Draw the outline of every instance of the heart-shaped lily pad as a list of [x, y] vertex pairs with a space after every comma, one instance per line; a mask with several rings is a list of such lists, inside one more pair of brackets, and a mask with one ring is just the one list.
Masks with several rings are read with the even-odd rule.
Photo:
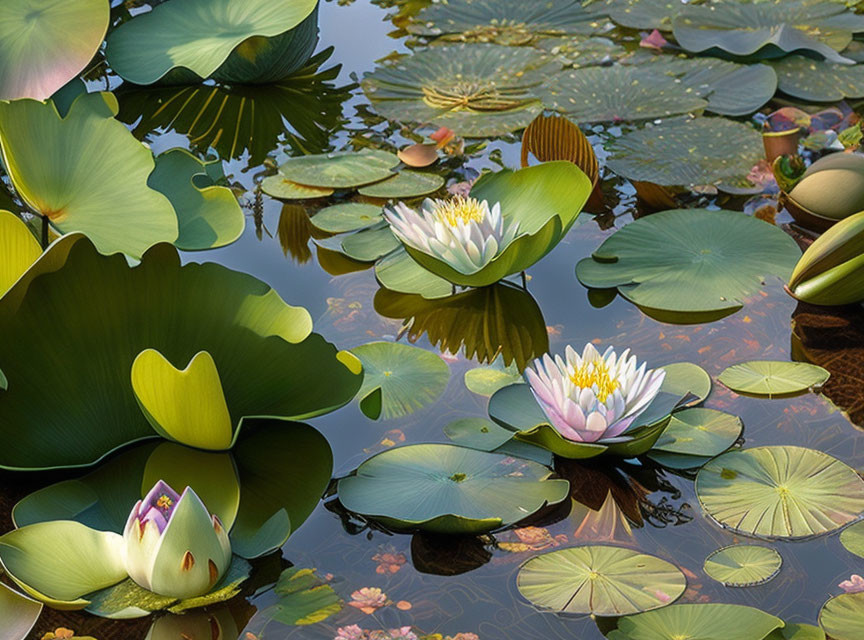
[[358, 193], [364, 196], [378, 198], [411, 198], [433, 193], [444, 185], [444, 179], [438, 175], [416, 171], [404, 170], [392, 177], [377, 183], [358, 188]]
[[517, 579], [517, 587], [522, 595], [538, 608], [559, 613], [578, 614], [591, 614], [597, 616], [618, 616], [653, 610], [665, 606], [680, 597], [686, 587], [686, 578], [679, 569], [667, 561], [629, 549], [613, 546], [598, 545], [575, 547], [549, 552], [530, 559], [520, 569]]
[[392, 176], [393, 170], [399, 163], [398, 157], [391, 153], [375, 149], [365, 149], [358, 151], [346, 151], [294, 157], [279, 166], [279, 172], [282, 177], [292, 182], [307, 186], [330, 189], [341, 189], [355, 187], [379, 181]]
[[670, 468], [681, 469], [697, 468], [728, 449], [737, 441], [743, 429], [742, 421], [736, 416], [716, 410], [703, 408], [689, 408], [674, 413], [666, 429], [654, 445], [648, 456], [659, 463]]
[[611, 640], [679, 640], [684, 637], [702, 640], [765, 640], [773, 630], [784, 627], [783, 620], [755, 608], [739, 605], [714, 603], [674, 605], [655, 611], [625, 617], [618, 621], [617, 630], [608, 635]]
[[804, 392], [813, 387], [818, 387], [824, 384], [830, 376], [829, 372], [821, 367], [807, 363], [783, 361], [750, 361], [728, 367], [718, 376], [718, 380], [732, 390], [740, 393], [771, 397], [782, 396]]
[[13, 214], [7, 211], [0, 210], [0, 298], [42, 253], [41, 247], [27, 224]]
[[780, 570], [782, 563], [782, 558], [778, 552], [770, 547], [738, 544], [726, 547], [712, 552], [707, 558], [704, 565], [704, 571], [710, 577], [728, 587], [746, 587], [764, 584], [776, 577]]
[[864, 626], [864, 592], [842, 594], [832, 598], [825, 603], [819, 613], [819, 623], [822, 628], [833, 640], [858, 640], [861, 630]]
[[390, 449], [376, 455], [360, 465], [354, 474], [338, 481], [339, 499], [347, 509], [381, 521], [388, 526], [398, 529], [413, 529], [446, 534], [487, 532], [520, 521], [548, 504], [557, 504], [568, 496], [569, 484], [566, 480], [550, 479], [551, 470], [534, 462], [449, 444], [421, 444]]
[[780, 90], [789, 95], [802, 100], [817, 102], [829, 102], [838, 101], [848, 98], [864, 98], [864, 64], [849, 65], [832, 63], [798, 55], [792, 55], [772, 63], [778, 77]]
[[321, 230], [330, 233], [342, 233], [366, 228], [383, 220], [381, 206], [364, 203], [349, 202], [334, 205], [317, 211], [311, 218], [312, 225]]
[[698, 498], [704, 510], [721, 525], [745, 534], [774, 539], [804, 539], [834, 531], [859, 518], [864, 511], [864, 480], [852, 469], [840, 461], [820, 451], [794, 446], [768, 446], [725, 453], [702, 467], [697, 476], [695, 486]]

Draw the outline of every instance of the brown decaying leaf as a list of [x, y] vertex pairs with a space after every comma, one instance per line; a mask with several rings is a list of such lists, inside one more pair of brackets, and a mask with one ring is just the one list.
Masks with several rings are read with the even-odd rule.
[[572, 162], [584, 172], [595, 185], [599, 177], [599, 164], [591, 144], [579, 128], [565, 117], [557, 115], [546, 115], [541, 113], [524, 131], [522, 140], [521, 157], [521, 166], [528, 167], [529, 153], [541, 162], [564, 160]]

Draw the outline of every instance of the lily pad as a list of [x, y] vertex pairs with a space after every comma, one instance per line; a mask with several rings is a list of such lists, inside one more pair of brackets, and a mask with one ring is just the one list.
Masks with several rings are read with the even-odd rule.
[[763, 640], [773, 631], [784, 626], [783, 620], [757, 609], [747, 606], [715, 603], [703, 604], [679, 604], [655, 611], [625, 617], [618, 621], [618, 631], [608, 637], [615, 640], [677, 640], [681, 638], [692, 638], [702, 640]]
[[382, 414], [386, 420], [407, 415], [435, 401], [443, 392], [449, 380], [449, 367], [438, 355], [420, 348], [405, 344], [386, 342], [372, 342], [355, 348], [351, 351], [363, 362], [364, 376], [363, 384], [358, 394], [362, 411], [372, 419], [378, 419]]
[[579, 262], [576, 271], [581, 284], [593, 288], [616, 288], [622, 296], [641, 307], [678, 312], [736, 311], [742, 307], [744, 298], [757, 292], [772, 275], [786, 282], [800, 255], [800, 250], [794, 240], [777, 227], [738, 212], [697, 209], [680, 209], [660, 212], [630, 223], [608, 238], [592, 256]]
[[802, 100], [817, 102], [834, 102], [849, 98], [864, 98], [864, 64], [849, 65], [826, 62], [798, 55], [793, 55], [774, 62], [773, 66], [778, 77], [780, 90], [789, 95]]
[[776, 550], [764, 546], [739, 544], [726, 547], [712, 552], [705, 561], [704, 570], [708, 576], [728, 587], [747, 587], [760, 585], [769, 582], [779, 573], [782, 563], [782, 558]]
[[672, 119], [655, 126], [632, 131], [616, 139], [610, 144], [608, 166], [615, 173], [631, 180], [669, 186], [707, 185], [744, 179], [764, 155], [764, 150], [761, 135], [753, 128], [745, 124], [721, 118]]
[[535, 43], [534, 46], [565, 61], [570, 65], [579, 68], [600, 65], [619, 60], [629, 54], [626, 48], [610, 39], [601, 37], [582, 38], [574, 37], [564, 38], [544, 38]]
[[342, 233], [366, 228], [383, 220], [381, 206], [363, 203], [350, 202], [334, 205], [320, 210], [310, 219], [314, 227], [329, 233]]
[[338, 484], [339, 499], [347, 509], [381, 521], [386, 525], [398, 529], [414, 529], [443, 534], [467, 533], [476, 534], [490, 531], [519, 521], [549, 504], [557, 504], [568, 496], [569, 484], [566, 480], [550, 479], [551, 471], [538, 463], [449, 444], [421, 444], [390, 449], [376, 455], [360, 465], [354, 475], [341, 479]]
[[490, 397], [498, 390], [508, 385], [522, 382], [522, 377], [517, 367], [512, 364], [506, 367], [500, 366], [477, 367], [465, 372], [464, 379], [465, 386], [473, 393], [483, 396]]
[[45, 100], [78, 75], [92, 59], [99, 49], [109, 24], [110, 4], [105, 0], [83, 0], [72, 2], [61, 0], [8, 0], [0, 5], [0, 100], [13, 100], [23, 98]]
[[744, 534], [773, 539], [804, 539], [834, 531], [856, 520], [864, 511], [864, 480], [852, 469], [840, 461], [820, 451], [792, 446], [769, 446], [729, 452], [717, 457], [699, 470], [695, 485], [697, 495], [704, 510], [721, 525]]
[[482, 137], [502, 135], [526, 127], [542, 109], [535, 92], [544, 78], [548, 57], [533, 48], [514, 48], [490, 44], [467, 44], [428, 48], [385, 64], [363, 78], [362, 86], [375, 111], [384, 117], [394, 121], [427, 123], [448, 127], [463, 137]]
[[724, 370], [718, 377], [719, 381], [732, 390], [741, 393], [772, 397], [800, 393], [824, 384], [830, 376], [829, 372], [821, 367], [807, 363], [780, 361], [750, 361], [744, 363], [733, 365]]
[[42, 253], [42, 249], [27, 224], [13, 214], [7, 211], [0, 210], [0, 298]]
[[334, 189], [325, 187], [315, 187], [296, 183], [279, 174], [273, 176], [269, 176], [263, 179], [261, 183], [261, 190], [272, 197], [284, 200], [303, 200], [327, 197], [334, 193]]
[[350, 188], [379, 181], [392, 176], [393, 170], [399, 163], [398, 157], [391, 153], [375, 149], [363, 149], [359, 151], [345, 151], [323, 154], [300, 156], [291, 158], [278, 167], [280, 175], [292, 182], [307, 186], [332, 189]]
[[819, 623], [823, 630], [834, 640], [857, 640], [864, 625], [864, 592], [842, 594], [832, 598], [825, 603], [819, 613]]
[[469, 42], [493, 42], [504, 45], [528, 45], [541, 36], [581, 34], [590, 34], [597, 28], [596, 16], [585, 11], [579, 2], [571, 0], [551, 0], [539, 3], [532, 3], [521, 0], [449, 0], [445, 2], [433, 4], [421, 10], [406, 28], [411, 33], [426, 36], [439, 36]]
[[766, 636], [764, 640], [826, 640], [825, 632], [819, 627], [807, 624], [795, 623], [791, 623], [787, 622], [784, 627], [776, 629], [770, 635]]
[[444, 434], [455, 444], [476, 449], [534, 461], [548, 467], [552, 467], [554, 458], [552, 453], [529, 443], [522, 442], [514, 439], [515, 433], [483, 418], [466, 418], [453, 421], [444, 427]]
[[587, 5], [586, 10], [599, 15], [607, 15], [619, 25], [635, 29], [656, 29], [666, 31], [671, 30], [671, 21], [683, 8], [684, 4], [679, 0], [597, 0]]
[[688, 362], [680, 362], [662, 366], [666, 373], [660, 390], [683, 398], [688, 394], [695, 396], [693, 400], [689, 402], [687, 406], [694, 406], [705, 400], [710, 394], [712, 387], [712, 380], [708, 373], [696, 364]]
[[277, 597], [276, 603], [264, 608], [255, 617], [250, 631], [262, 638], [264, 628], [273, 621], [284, 625], [301, 626], [316, 624], [338, 613], [343, 607], [343, 601], [333, 588], [312, 569], [291, 567], [282, 572], [273, 590]]
[[864, 17], [847, 10], [844, 4], [827, 0], [790, 0], [744, 3], [733, 0], [721, 0], [704, 6], [688, 5], [681, 10], [673, 22], [673, 30], [676, 41], [686, 50], [699, 53], [722, 51], [735, 56], [768, 58], [777, 57], [802, 49], [809, 50], [835, 62], [846, 61], [839, 53], [851, 42], [853, 33], [864, 31]]
[[742, 433], [743, 425], [740, 419], [736, 416], [716, 410], [703, 408], [689, 408], [674, 413], [667, 427], [647, 456], [665, 466], [676, 469], [684, 469], [700, 467], [716, 456], [733, 446]]
[[434, 274], [421, 266], [403, 248], [399, 248], [385, 256], [375, 264], [375, 276], [382, 287], [394, 292], [408, 294], [416, 294], [425, 299], [432, 300], [447, 298], [453, 294], [454, 286], [445, 279]]
[[303, 65], [312, 53], [317, 43], [317, 0], [186, 0], [180, 3], [172, 2], [156, 5], [152, 11], [138, 15], [113, 30], [107, 39], [106, 58], [110, 67], [126, 81], [139, 85], [149, 85], [161, 80], [169, 82], [194, 82], [209, 78], [230, 82], [270, 82], [284, 77]]
[[437, 174], [427, 173], [417, 171], [403, 170], [394, 176], [385, 180], [359, 188], [358, 194], [369, 197], [393, 199], [400, 198], [412, 198], [433, 193], [441, 188], [444, 184], [444, 179]]
[[333, 245], [328, 244], [326, 240], [318, 241], [319, 246], [326, 248], [340, 249], [350, 259], [361, 262], [373, 262], [400, 248], [399, 241], [390, 229], [388, 224], [384, 222], [348, 235], [333, 238]]
[[847, 528], [840, 534], [839, 538], [842, 545], [850, 552], [860, 557], [864, 558], [864, 522], [859, 522]]
[[0, 141], [3, 161], [17, 192], [33, 211], [47, 217], [60, 234], [79, 231], [87, 234], [102, 253], [123, 252], [137, 258], [149, 247], [159, 242], [174, 242], [178, 235], [177, 215], [168, 198], [148, 186], [147, 181], [154, 168], [153, 154], [130, 134], [123, 124], [115, 120], [116, 101], [111, 94], [85, 94], [76, 99], [66, 116], [61, 118], [52, 102], [42, 103], [30, 100], [0, 102]]
[[517, 579], [517, 587], [522, 595], [538, 608], [558, 613], [577, 614], [591, 614], [597, 616], [618, 616], [653, 610], [665, 606], [680, 597], [686, 588], [686, 577], [676, 566], [659, 558], [621, 547], [596, 545], [573, 547], [546, 553], [530, 559], [521, 566]]
[[43, 607], [42, 603], [22, 595], [4, 584], [0, 584], [0, 617], [4, 624], [4, 632], [9, 639], [26, 638], [40, 617]]

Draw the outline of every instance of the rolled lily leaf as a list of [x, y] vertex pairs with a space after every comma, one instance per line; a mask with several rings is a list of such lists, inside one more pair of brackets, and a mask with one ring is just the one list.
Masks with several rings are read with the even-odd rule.
[[3, 637], [12, 640], [16, 640], [20, 638], [26, 638], [38, 620], [43, 608], [42, 603], [24, 596], [4, 584], [0, 584], [0, 618], [3, 622]]
[[864, 155], [853, 153], [835, 153], [824, 157], [811, 164], [788, 192], [785, 204], [787, 209], [803, 226], [820, 231], [824, 231], [836, 223], [864, 209]]
[[90, 604], [85, 595], [116, 584], [126, 578], [122, 537], [116, 533], [97, 531], [73, 521], [53, 521], [23, 527], [0, 536], [0, 563], [12, 579], [31, 596], [57, 609], [79, 609]]
[[864, 300], [864, 210], [839, 222], [825, 232], [806, 250], [793, 271], [787, 289], [795, 298], [808, 303], [820, 305], [844, 305]]
[[32, 265], [42, 252], [39, 244], [27, 225], [15, 215], [7, 211], [0, 210], [0, 297], [4, 294], [21, 275]]

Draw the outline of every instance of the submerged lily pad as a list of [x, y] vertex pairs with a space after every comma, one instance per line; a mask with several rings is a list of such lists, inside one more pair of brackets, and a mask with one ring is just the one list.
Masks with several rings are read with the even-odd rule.
[[684, 604], [674, 605], [655, 611], [625, 617], [618, 621], [618, 630], [609, 635], [610, 640], [679, 640], [683, 638], [691, 638], [701, 640], [763, 640], [773, 631], [784, 626], [783, 620], [755, 608], [739, 605], [715, 603], [704, 604]]
[[439, 175], [417, 171], [403, 170], [396, 175], [379, 182], [362, 187], [357, 191], [360, 195], [377, 198], [412, 198], [432, 193], [444, 186], [444, 179]]
[[[181, 2], [160, 3], [149, 12], [138, 15], [113, 30], [107, 39], [106, 56], [109, 66], [126, 81], [139, 85], [148, 85], [163, 79], [196, 82], [210, 77], [227, 82], [268, 82], [282, 78], [304, 64], [317, 44], [317, 0], [185, 0]], [[172, 77], [165, 78], [173, 70], [177, 70]]]
[[674, 413], [666, 429], [654, 445], [648, 456], [659, 463], [670, 468], [681, 469], [695, 468], [703, 465], [735, 444], [743, 429], [743, 424], [737, 416], [711, 409], [701, 408], [689, 408]]
[[826, 62], [794, 54], [772, 63], [779, 80], [779, 89], [785, 93], [798, 99], [815, 102], [832, 102], [850, 98], [864, 98], [864, 64], [849, 65]]
[[359, 466], [355, 474], [342, 479], [338, 483], [339, 499], [348, 510], [382, 521], [388, 526], [398, 529], [413, 529], [446, 534], [487, 532], [520, 521], [548, 504], [557, 504], [568, 496], [569, 484], [566, 480], [550, 479], [551, 471], [538, 463], [449, 444], [420, 444], [387, 450], [374, 456]]
[[669, 186], [684, 186], [713, 184], [744, 179], [764, 155], [762, 137], [755, 129], [745, 124], [721, 118], [672, 119], [655, 126], [631, 131], [610, 143], [608, 166], [615, 173], [631, 180]]
[[351, 188], [379, 181], [392, 176], [393, 170], [400, 162], [397, 156], [388, 152], [375, 149], [363, 149], [359, 151], [345, 151], [323, 154], [300, 156], [291, 158], [279, 166], [279, 174], [290, 181], [302, 185], [321, 188], [336, 189]]
[[864, 512], [864, 480], [852, 469], [840, 461], [820, 451], [792, 446], [768, 446], [725, 453], [702, 467], [697, 475], [695, 487], [701, 505], [710, 516], [723, 526], [748, 535], [774, 539], [804, 539], [834, 531], [855, 520]]
[[726, 547], [712, 552], [705, 561], [704, 570], [707, 575], [726, 586], [733, 587], [746, 587], [764, 584], [770, 581], [779, 573], [782, 563], [782, 558], [776, 550], [764, 546], [739, 544]]
[[864, 558], [864, 522], [859, 522], [847, 528], [840, 534], [839, 538], [842, 545], [850, 552], [860, 557]]
[[786, 282], [800, 255], [800, 250], [794, 240], [777, 227], [739, 212], [721, 210], [681, 209], [660, 212], [630, 223], [608, 238], [592, 256], [577, 263], [577, 276], [584, 286], [595, 288], [617, 288], [621, 295], [640, 307], [680, 312], [697, 312], [741, 309], [743, 298], [758, 291], [772, 275]]
[[772, 397], [804, 392], [813, 387], [818, 387], [824, 384], [830, 376], [829, 372], [821, 367], [807, 363], [780, 361], [751, 361], [730, 366], [718, 376], [718, 380], [732, 390], [741, 393]]
[[819, 613], [819, 623], [822, 628], [833, 640], [858, 640], [864, 625], [864, 592], [842, 594], [832, 598], [825, 603]]
[[109, 25], [110, 5], [106, 0], [77, 0], [73, 3], [62, 0], [5, 0], [0, 7], [0, 100], [13, 100], [23, 98], [45, 100], [80, 73], [98, 51]]
[[321, 230], [330, 233], [342, 233], [366, 228], [383, 220], [381, 206], [363, 203], [350, 202], [327, 207], [317, 212], [310, 218], [312, 225]]
[[538, 608], [559, 613], [578, 614], [591, 614], [597, 616], [618, 616], [653, 610], [665, 606], [680, 597], [686, 588], [686, 578], [679, 569], [667, 561], [629, 549], [611, 546], [597, 545], [575, 547], [549, 552], [530, 559], [521, 566], [517, 579], [517, 587], [522, 595]]
[[535, 91], [545, 77], [543, 66], [549, 61], [545, 54], [530, 48], [517, 48], [488, 44], [466, 44], [425, 49], [383, 65], [364, 77], [362, 86], [375, 111], [393, 121], [427, 123], [451, 128], [459, 136], [478, 137], [502, 135], [525, 127], [537, 116], [542, 108]]
[[373, 342], [351, 349], [363, 364], [364, 374], [363, 385], [358, 393], [361, 409], [370, 419], [376, 419], [383, 415], [386, 420], [407, 415], [435, 401], [443, 392], [449, 380], [449, 367], [437, 354], [410, 345], [387, 342]]

